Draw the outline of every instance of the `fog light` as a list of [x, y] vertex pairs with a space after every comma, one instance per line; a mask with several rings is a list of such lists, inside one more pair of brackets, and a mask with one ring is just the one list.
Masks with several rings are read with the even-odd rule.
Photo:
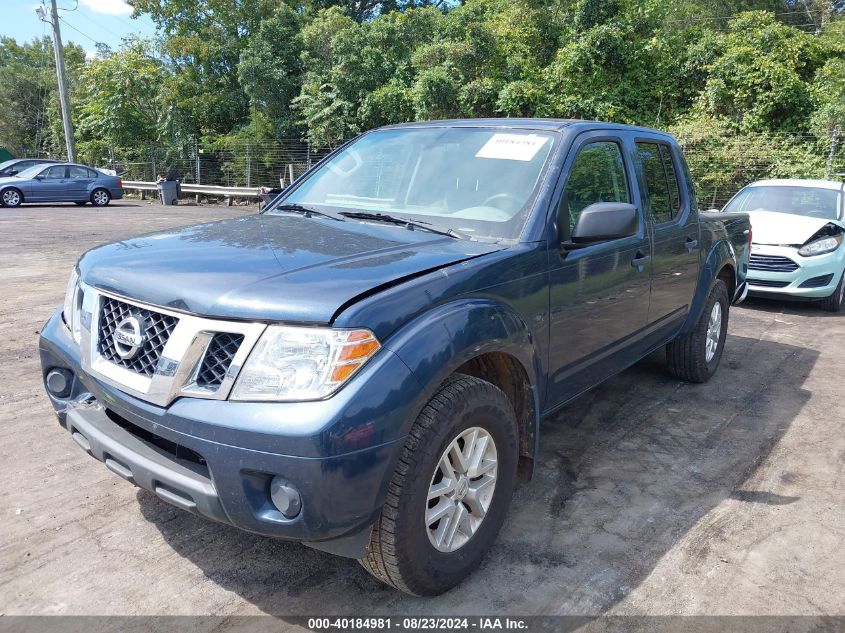
[[61, 398], [67, 397], [69, 395], [72, 383], [72, 374], [67, 370], [58, 368], [54, 368], [49, 371], [46, 377], [46, 386], [51, 395]]
[[301, 497], [298, 491], [287, 481], [281, 477], [276, 476], [271, 480], [270, 487], [270, 494], [272, 502], [281, 513], [287, 518], [293, 518], [297, 516], [301, 509]]

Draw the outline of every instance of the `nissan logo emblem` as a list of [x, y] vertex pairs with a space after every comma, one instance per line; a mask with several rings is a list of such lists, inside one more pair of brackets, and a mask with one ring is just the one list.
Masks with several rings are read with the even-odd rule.
[[126, 360], [133, 358], [144, 343], [146, 339], [144, 326], [141, 321], [137, 316], [132, 315], [125, 318], [119, 322], [112, 336], [112, 340], [116, 351], [120, 358]]

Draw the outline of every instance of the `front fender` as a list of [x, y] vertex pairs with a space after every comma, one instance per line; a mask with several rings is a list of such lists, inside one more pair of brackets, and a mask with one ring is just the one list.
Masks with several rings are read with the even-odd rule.
[[678, 335], [683, 336], [691, 332], [698, 320], [719, 273], [726, 265], [730, 266], [736, 280], [736, 267], [737, 257], [734, 247], [727, 239], [719, 239], [710, 249], [701, 267], [695, 294], [685, 322]]
[[[497, 352], [507, 354], [516, 359], [525, 371], [533, 393], [535, 417], [534, 425], [538, 424], [539, 396], [542, 391], [540, 381], [542, 374], [540, 360], [533, 335], [522, 318], [509, 306], [495, 301], [470, 298], [444, 304], [425, 313], [409, 323], [384, 344], [405, 363], [423, 387], [412, 410], [419, 412], [449, 375], [469, 360], [486, 353]], [[416, 417], [405, 421], [402, 435], [407, 434]]]

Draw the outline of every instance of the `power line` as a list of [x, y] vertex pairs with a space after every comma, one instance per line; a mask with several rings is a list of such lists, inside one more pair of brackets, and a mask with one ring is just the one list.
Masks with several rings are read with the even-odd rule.
[[100, 41], [83, 32], [74, 26], [70, 23], [64, 18], [60, 16], [59, 19], [66, 25], [76, 32], [90, 40], [96, 44], [104, 44]]

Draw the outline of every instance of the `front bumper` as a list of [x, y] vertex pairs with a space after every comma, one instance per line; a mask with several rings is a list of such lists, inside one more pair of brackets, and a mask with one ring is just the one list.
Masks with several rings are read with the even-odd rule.
[[[62, 424], [82, 448], [118, 475], [174, 505], [204, 517], [256, 533], [300, 541], [317, 548], [352, 557], [364, 556], [370, 526], [380, 513], [404, 437], [399, 434], [420, 385], [400, 359], [384, 349], [335, 396], [324, 401], [296, 403], [255, 403], [179, 398], [167, 407], [152, 406], [80, 370], [79, 352], [58, 311], [44, 327], [39, 341], [43, 376], [56, 367], [72, 373], [70, 391], [63, 399], [47, 392]], [[273, 505], [269, 495], [270, 480], [279, 474], [302, 494], [302, 511], [288, 520]]]
[[[749, 265], [747, 281], [750, 296], [782, 296], [788, 298], [820, 299], [830, 296], [835, 290], [845, 267], [845, 248], [841, 247], [832, 253], [811, 257], [803, 257], [799, 255], [796, 248], [786, 246], [758, 245], [754, 244], [753, 255], [784, 257], [795, 263], [797, 267], [794, 271], [783, 272], [755, 269], [753, 263]], [[829, 276], [830, 281], [819, 284], [820, 280]]]

